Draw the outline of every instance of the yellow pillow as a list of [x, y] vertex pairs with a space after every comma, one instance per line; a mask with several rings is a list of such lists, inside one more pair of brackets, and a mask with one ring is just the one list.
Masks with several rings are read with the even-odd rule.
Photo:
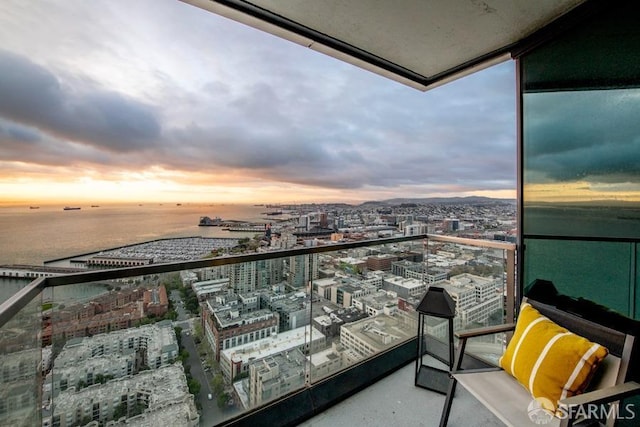
[[548, 398], [554, 406], [553, 411], [556, 411], [559, 400], [578, 394], [584, 391], [598, 366], [608, 353], [606, 348], [568, 331], [544, 316], [528, 303], [522, 303], [514, 334], [499, 362], [501, 367], [516, 378], [535, 398]]

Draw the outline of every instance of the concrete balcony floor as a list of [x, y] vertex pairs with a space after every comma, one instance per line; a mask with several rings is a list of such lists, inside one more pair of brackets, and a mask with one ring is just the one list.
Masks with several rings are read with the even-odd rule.
[[[302, 427], [356, 427], [365, 426], [369, 427], [386, 426], [402, 427], [407, 426], [420, 426], [429, 427], [438, 426], [445, 399], [444, 395], [414, 385], [415, 364], [411, 363], [378, 382], [301, 424]], [[505, 426], [501, 422], [462, 387], [457, 387], [448, 425], [450, 427], [480, 427]]]

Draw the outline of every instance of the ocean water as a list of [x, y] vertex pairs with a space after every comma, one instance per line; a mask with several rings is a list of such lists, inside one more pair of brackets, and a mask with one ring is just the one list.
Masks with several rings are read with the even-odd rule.
[[[184, 204], [164, 204], [81, 206], [80, 210], [63, 211], [63, 206], [40, 206], [37, 210], [26, 206], [0, 207], [0, 265], [26, 264], [31, 265], [42, 265], [46, 261], [162, 238], [191, 237], [240, 237], [251, 236], [256, 233], [229, 232], [219, 227], [199, 227], [198, 223], [201, 216], [218, 217], [223, 219], [265, 223], [269, 221], [263, 213], [267, 211], [267, 207], [248, 205], [206, 205]], [[28, 284], [29, 280], [0, 278], [0, 303]], [[101, 287], [86, 284], [73, 286], [73, 299], [91, 296], [104, 291]], [[56, 298], [65, 299], [65, 290], [60, 288]]]
[[162, 238], [187, 237], [197, 236], [206, 237], [244, 237], [243, 234], [223, 230], [219, 227], [198, 227], [200, 216], [219, 217], [225, 220], [235, 220], [257, 222], [269, 222], [262, 213], [268, 209], [263, 206], [243, 205], [203, 205], [183, 204], [164, 204], [82, 206], [80, 210], [63, 211], [63, 206], [42, 206], [38, 209], [31, 209], [27, 206], [0, 207], [0, 265], [22, 264], [41, 265], [46, 261]]
[[530, 206], [525, 206], [523, 230], [525, 234], [576, 237], [585, 236], [603, 238], [631, 238], [636, 239], [640, 238], [640, 206], [633, 205], [625, 206], [570, 206], [566, 205]]

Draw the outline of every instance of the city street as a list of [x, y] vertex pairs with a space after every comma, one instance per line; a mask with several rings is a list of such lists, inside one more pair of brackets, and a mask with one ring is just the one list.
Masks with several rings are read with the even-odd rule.
[[[215, 425], [230, 416], [230, 412], [218, 408], [216, 396], [214, 395], [210, 385], [211, 376], [211, 372], [205, 372], [193, 336], [192, 322], [197, 319], [191, 318], [190, 313], [186, 312], [180, 294], [177, 290], [172, 290], [170, 296], [176, 311], [178, 315], [177, 320], [173, 322], [174, 326], [178, 326], [182, 328], [182, 345], [189, 354], [187, 365], [190, 366], [190, 371], [193, 378], [200, 383], [201, 387], [199, 395], [194, 398], [201, 403], [201, 409], [200, 425], [205, 426]], [[211, 401], [207, 398], [210, 393], [212, 397]]]
[[177, 321], [182, 321], [188, 319], [188, 314], [184, 308], [184, 305], [179, 291], [173, 289], [170, 294], [170, 298], [173, 304], [175, 310], [178, 315]]
[[[184, 347], [189, 353], [189, 357], [187, 363], [190, 367], [190, 371], [193, 378], [201, 384], [200, 394], [196, 398], [200, 403], [202, 408], [201, 417], [201, 425], [213, 425], [221, 422], [224, 418], [223, 412], [218, 408], [216, 399], [211, 388], [208, 375], [204, 370], [193, 338], [193, 334], [188, 331], [183, 330], [182, 335], [182, 343]], [[212, 394], [212, 400], [207, 399], [208, 394]]]

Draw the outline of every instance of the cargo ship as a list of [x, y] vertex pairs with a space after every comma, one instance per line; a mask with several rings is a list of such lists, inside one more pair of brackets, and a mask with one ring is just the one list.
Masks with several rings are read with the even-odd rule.
[[79, 210], [82, 208], [80, 207], [71, 207], [67, 206], [62, 209], [64, 210]]

